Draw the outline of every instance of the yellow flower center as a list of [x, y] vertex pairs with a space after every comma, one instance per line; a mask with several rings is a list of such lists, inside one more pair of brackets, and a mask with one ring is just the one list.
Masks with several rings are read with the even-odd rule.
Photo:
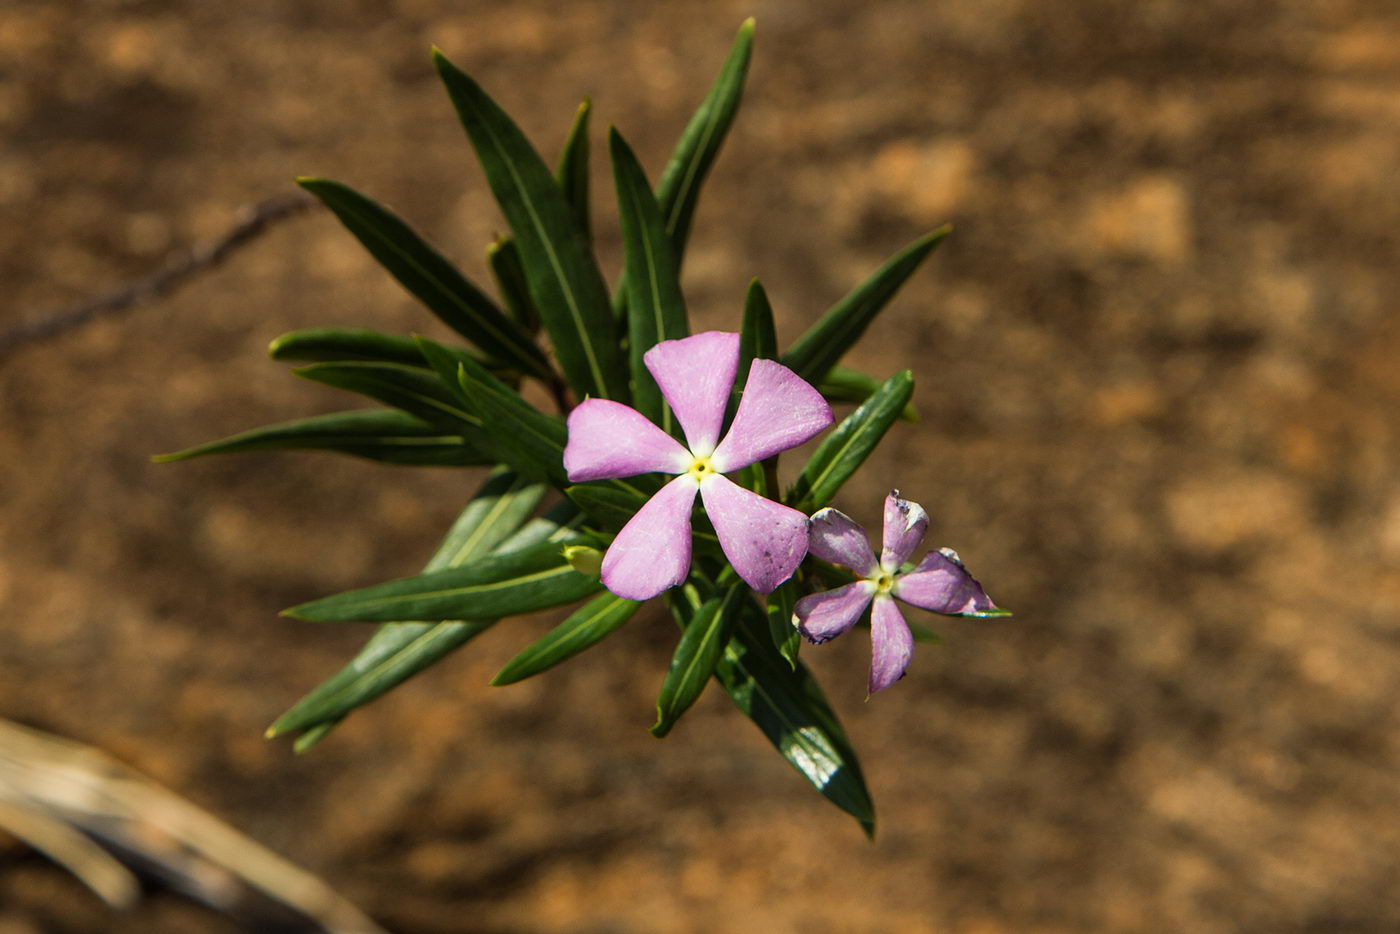
[[895, 575], [882, 569], [876, 574], [869, 579], [876, 585], [877, 593], [882, 594], [890, 593], [895, 583]]
[[692, 462], [687, 472], [687, 474], [698, 482], [704, 480], [705, 478], [716, 474], [709, 457], [696, 457]]

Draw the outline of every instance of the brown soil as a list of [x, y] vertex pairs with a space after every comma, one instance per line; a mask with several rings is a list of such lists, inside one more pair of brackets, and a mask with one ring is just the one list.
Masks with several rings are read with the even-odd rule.
[[[457, 472], [394, 470], [313, 455], [270, 455], [154, 467], [147, 456], [258, 424], [342, 406], [346, 400], [286, 375], [262, 351], [276, 333], [321, 322], [435, 332], [434, 326], [324, 213], [292, 221], [175, 298], [25, 351], [1, 364], [0, 714], [103, 746], [319, 873], [397, 932], [923, 931], [956, 934], [1102, 932], [1392, 932], [1400, 928], [1400, 574], [1400, 330], [1393, 318], [1400, 281], [1400, 13], [1390, 0], [1233, 0], [723, 3], [133, 2], [11, 3], [0, 8], [0, 274], [9, 322], [148, 272], [170, 248], [217, 234], [241, 205], [287, 188], [294, 173], [339, 177], [394, 205], [475, 273], [499, 219], [425, 55], [433, 42], [483, 80], [551, 156], [582, 94], [626, 133], [654, 174], [745, 15], [758, 15], [759, 39], [745, 111], [708, 187], [686, 268], [696, 326], [733, 329], [748, 277], [765, 278], [787, 339], [901, 244], [946, 219], [958, 230], [851, 358], [876, 374], [915, 367], [924, 424], [902, 427], [840, 503], [867, 520], [890, 485], [930, 507], [937, 543], [957, 548], [1014, 620], [944, 623], [945, 647], [920, 647], [910, 678], [866, 704], [867, 649], [857, 637], [806, 651], [862, 752], [883, 825], [874, 844], [801, 782], [718, 692], [710, 691], [664, 743], [645, 733], [675, 631], [659, 614], [643, 615], [580, 661], [516, 688], [487, 688], [490, 674], [550, 620], [507, 625], [347, 723], [308, 757], [260, 738], [263, 726], [355, 649], [365, 631], [279, 621], [281, 606], [417, 570], [477, 478]], [[171, 895], [113, 919], [75, 883], [14, 844], [0, 846], [0, 932], [228, 930]], [[601, 248], [612, 270], [619, 250], [605, 163], [595, 164]]]

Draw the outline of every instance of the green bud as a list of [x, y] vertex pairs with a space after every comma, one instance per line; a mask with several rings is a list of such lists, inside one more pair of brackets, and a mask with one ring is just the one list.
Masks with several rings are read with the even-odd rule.
[[580, 573], [595, 577], [600, 575], [603, 557], [603, 553], [597, 549], [586, 545], [566, 545], [563, 550], [563, 554], [566, 560], [574, 569]]

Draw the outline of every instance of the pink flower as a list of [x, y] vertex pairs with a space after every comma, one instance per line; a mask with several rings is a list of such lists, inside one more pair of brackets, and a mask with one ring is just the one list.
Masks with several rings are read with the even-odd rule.
[[801, 513], [740, 487], [723, 476], [807, 441], [833, 422], [831, 409], [820, 393], [786, 367], [769, 360], [754, 360], [734, 420], [722, 441], [719, 437], [739, 361], [739, 334], [710, 331], [683, 339], [660, 342], [644, 354], [645, 364], [680, 423], [688, 443], [688, 449], [629, 406], [602, 399], [587, 399], [569, 414], [564, 466], [571, 482], [627, 477], [653, 471], [676, 477], [647, 501], [618, 534], [604, 556], [601, 575], [604, 585], [617, 596], [643, 601], [681, 583], [688, 575], [692, 555], [691, 512], [698, 491], [725, 554], [739, 576], [755, 590], [768, 594], [792, 574], [807, 552], [809, 520]]
[[929, 519], [923, 507], [900, 498], [897, 489], [887, 496], [884, 508], [883, 548], [877, 563], [865, 530], [840, 511], [828, 507], [813, 515], [809, 549], [816, 558], [848, 568], [865, 579], [832, 590], [809, 595], [796, 602], [793, 622], [804, 636], [814, 643], [826, 642], [852, 628], [873, 600], [871, 623], [873, 653], [868, 692], [882, 691], [904, 676], [913, 652], [913, 635], [893, 598], [945, 615], [970, 616], [1000, 616], [1009, 614], [997, 608], [950, 548], [931, 552], [910, 572], [900, 570], [924, 536]]

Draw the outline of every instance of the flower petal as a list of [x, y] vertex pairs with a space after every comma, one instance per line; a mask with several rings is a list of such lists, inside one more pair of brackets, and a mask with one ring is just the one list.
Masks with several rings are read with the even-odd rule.
[[843, 513], [828, 506], [812, 515], [809, 542], [810, 553], [821, 560], [846, 567], [862, 577], [869, 576], [877, 564], [864, 529]]
[[626, 405], [604, 399], [588, 399], [574, 408], [567, 419], [568, 439], [562, 458], [569, 479], [575, 482], [626, 477], [653, 471], [673, 474], [684, 473], [692, 460], [680, 443], [666, 434], [640, 413]]
[[922, 539], [928, 526], [928, 515], [920, 505], [901, 498], [898, 490], [892, 490], [886, 498], [884, 506], [883, 546], [880, 565], [887, 571], [897, 571], [909, 558]]
[[875, 588], [873, 582], [862, 580], [835, 589], [805, 596], [795, 603], [793, 620], [801, 634], [813, 643], [820, 644], [836, 637], [853, 627], [872, 598]]
[[711, 474], [700, 483], [701, 495], [709, 517], [715, 527], [723, 552], [743, 580], [757, 591], [768, 594], [792, 575], [806, 554], [808, 546], [809, 520], [802, 513], [738, 486], [723, 476]]
[[872, 613], [872, 663], [869, 682], [869, 694], [874, 694], [890, 686], [903, 677], [912, 657], [914, 642], [912, 634], [895, 601], [885, 594], [875, 598]]
[[726, 436], [714, 452], [713, 463], [717, 472], [728, 473], [803, 443], [829, 426], [834, 420], [830, 406], [818, 391], [791, 370], [772, 360], [754, 360], [733, 422]]
[[739, 334], [711, 331], [680, 339], [659, 342], [644, 354], [643, 360], [684, 430], [691, 452], [697, 456], [707, 456], [713, 451], [723, 424], [724, 414], [737, 372], [739, 357]]
[[928, 554], [914, 570], [897, 577], [892, 592], [895, 596], [916, 607], [947, 615], [978, 615], [994, 613], [997, 609], [978, 582], [966, 571], [957, 555], [948, 548]]
[[692, 556], [691, 513], [698, 484], [690, 475], [680, 475], [651, 497], [615, 537], [603, 560], [601, 578], [608, 590], [620, 597], [632, 600], [647, 600], [682, 582], [688, 574]]

